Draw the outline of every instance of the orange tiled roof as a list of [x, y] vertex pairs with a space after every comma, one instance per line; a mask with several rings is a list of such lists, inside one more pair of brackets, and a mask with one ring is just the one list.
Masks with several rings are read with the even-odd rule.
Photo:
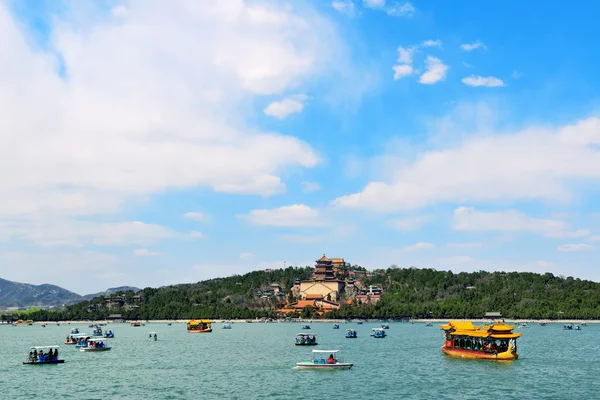
[[338, 263], [344, 262], [344, 259], [342, 258], [331, 258], [333, 259], [329, 259], [333, 262], [340, 262]]
[[303, 308], [307, 306], [315, 307], [316, 309], [315, 301], [313, 300], [301, 300], [296, 303], [295, 308]]
[[329, 260], [324, 253], [323, 256], [317, 261], [327, 261]]

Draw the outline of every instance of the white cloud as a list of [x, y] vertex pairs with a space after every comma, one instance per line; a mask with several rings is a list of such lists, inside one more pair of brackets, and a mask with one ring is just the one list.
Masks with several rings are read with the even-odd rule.
[[469, 86], [478, 87], [482, 86], [485, 87], [500, 87], [504, 86], [504, 82], [500, 79], [496, 77], [492, 76], [487, 77], [472, 75], [471, 76], [463, 78], [462, 81], [465, 84]]
[[453, 243], [450, 243], [446, 244], [446, 247], [451, 248], [469, 249], [478, 248], [484, 247], [484, 244], [480, 242], [457, 242]]
[[303, 192], [308, 193], [320, 190], [321, 188], [320, 184], [316, 182], [302, 181], [304, 182], [301, 182]]
[[264, 109], [264, 113], [275, 118], [280, 119], [284, 119], [293, 114], [301, 112], [304, 109], [305, 103], [308, 97], [304, 95], [296, 95], [284, 99], [280, 101], [276, 101], [271, 103]]
[[587, 229], [577, 229], [579, 230], [571, 231], [563, 231], [549, 232], [544, 236], [551, 238], [576, 238], [585, 237], [589, 236], [591, 232]]
[[600, 236], [592, 236], [588, 238], [589, 241], [594, 242], [600, 242]]
[[425, 62], [427, 68], [425, 72], [421, 75], [419, 79], [419, 83], [426, 84], [434, 84], [444, 79], [446, 75], [448, 68], [441, 60], [437, 58], [432, 56], [428, 56]]
[[254, 257], [256, 256], [252, 253], [248, 252], [245, 252], [240, 254], [239, 258], [243, 260], [248, 260], [256, 258]]
[[462, 44], [461, 43], [460, 48], [465, 51], [472, 51], [478, 49], [487, 49], [485, 45], [482, 42], [478, 41], [473, 43], [468, 43]]
[[422, 46], [425, 47], [442, 47], [442, 41], [438, 39], [439, 40], [426, 40], [422, 42]]
[[417, 48], [414, 46], [407, 48], [400, 46], [397, 50], [399, 54], [398, 57], [397, 62], [399, 63], [412, 64], [413, 60], [412, 56]]
[[426, 215], [420, 215], [416, 216], [411, 216], [399, 219], [390, 220], [387, 224], [393, 228], [402, 231], [410, 231], [418, 229], [431, 220], [431, 217]]
[[123, 17], [127, 16], [128, 12], [128, 8], [122, 5], [119, 5], [112, 8], [111, 11], [112, 14], [118, 17]]
[[8, 220], [0, 221], [0, 239], [7, 240], [16, 239], [31, 242], [37, 245], [49, 247], [67, 246], [80, 247], [90, 244], [101, 246], [119, 246], [137, 244], [151, 244], [175, 236], [175, 232], [162, 226], [135, 221], [119, 222], [102, 222], [84, 221], [62, 218], [54, 219], [22, 220]]
[[408, 252], [415, 251], [427, 250], [435, 248], [435, 245], [431, 243], [425, 242], [418, 242], [418, 243], [411, 245], [403, 247], [401, 250], [402, 251]]
[[414, 6], [409, 2], [407, 2], [402, 4], [396, 3], [387, 6], [385, 10], [387, 14], [391, 16], [406, 17], [412, 17], [416, 10]]
[[204, 237], [204, 236], [201, 232], [195, 231], [191, 231], [189, 235], [191, 239], [197, 240], [205, 238]]
[[443, 258], [436, 259], [437, 263], [441, 264], [456, 265], [470, 263], [474, 261], [474, 258], [467, 256], [455, 256], [451, 257]]
[[151, 251], [151, 250], [144, 248], [142, 249], [138, 249], [134, 250], [133, 254], [136, 256], [158, 256], [163, 254], [163, 253]]
[[372, 8], [384, 8], [386, 4], [386, 0], [363, 0], [363, 4], [365, 7]]
[[369, 183], [361, 192], [340, 197], [333, 201], [334, 205], [350, 208], [364, 208], [383, 212], [421, 208], [427, 205], [443, 202], [489, 202], [527, 200], [546, 200], [552, 202], [567, 202], [573, 197], [571, 182], [600, 181], [600, 151], [597, 146], [600, 142], [600, 119], [594, 117], [569, 125], [552, 129], [547, 127], [533, 127], [512, 133], [494, 133], [484, 125], [475, 127], [480, 134], [466, 136], [446, 148], [439, 145], [436, 149], [415, 154], [414, 161], [401, 164], [391, 171], [394, 177], [390, 183], [377, 181]]
[[285, 206], [274, 209], [260, 209], [252, 210], [249, 214], [243, 215], [238, 215], [238, 217], [258, 225], [263, 225], [285, 227], [320, 226], [326, 225], [318, 211], [304, 204], [293, 204], [295, 205]]
[[596, 249], [595, 248], [595, 246], [587, 244], [565, 244], [564, 245], [560, 245], [557, 249], [562, 252], [587, 251]]
[[407, 77], [413, 74], [413, 67], [410, 65], [396, 65], [391, 68], [394, 70], [394, 80], [397, 80], [404, 77]]
[[190, 219], [197, 221], [204, 221], [206, 217], [207, 216], [203, 213], [199, 212], [187, 212], [184, 216], [185, 218]]
[[[0, 4], [0, 46], [5, 63], [0, 63], [0, 105], [3, 110], [0, 126], [4, 144], [0, 149], [3, 167], [0, 171], [3, 193], [0, 203], [0, 215], [44, 214], [83, 215], [118, 211], [122, 205], [171, 188], [209, 187], [217, 191], [266, 195], [281, 193], [286, 187], [277, 174], [294, 166], [309, 168], [320, 162], [309, 145], [295, 137], [261, 132], [247, 122], [243, 111], [246, 104], [257, 96], [282, 94], [318, 77], [329, 76], [344, 57], [343, 44], [333, 25], [310, 9], [232, 1], [216, 2], [155, 2], [129, 1], [126, 9], [116, 6], [111, 13], [91, 13], [81, 2], [68, 2], [60, 13], [53, 15], [47, 50], [35, 46], [4, 3]], [[65, 73], [62, 77], [58, 72], [59, 59]]]
[[332, 7], [335, 9], [339, 12], [349, 15], [353, 15], [355, 11], [355, 7], [353, 1], [351, 0], [334, 0], [336, 1], [332, 1]]
[[511, 210], [495, 212], [489, 212], [477, 211], [471, 207], [459, 207], [455, 209], [453, 217], [453, 229], [465, 231], [518, 231], [541, 232], [541, 233], [562, 231], [567, 225], [562, 221], [533, 218], [516, 210]]

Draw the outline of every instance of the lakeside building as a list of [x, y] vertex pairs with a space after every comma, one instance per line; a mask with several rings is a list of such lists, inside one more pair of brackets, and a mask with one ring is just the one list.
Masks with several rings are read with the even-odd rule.
[[317, 296], [313, 296], [313, 298], [299, 301], [285, 306], [280, 309], [276, 310], [276, 312], [286, 315], [292, 313], [296, 313], [300, 314], [304, 309], [304, 308], [309, 307], [316, 311], [319, 315], [336, 310], [340, 308], [340, 304], [321, 298], [317, 298]]

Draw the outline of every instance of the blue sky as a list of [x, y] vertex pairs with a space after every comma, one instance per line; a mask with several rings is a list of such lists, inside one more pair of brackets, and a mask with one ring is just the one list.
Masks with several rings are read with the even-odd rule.
[[159, 286], [288, 265], [310, 265], [323, 253], [371, 268], [420, 266], [459, 271], [487, 270], [536, 271], [600, 280], [595, 263], [600, 243], [600, 210], [597, 205], [600, 170], [599, 78], [594, 19], [600, 5], [589, 3], [584, 10], [554, 0], [540, 5], [520, 2], [410, 2], [384, 0], [288, 1], [128, 1], [66, 2], [8, 0], [0, 3], [0, 106], [7, 112], [0, 122], [3, 196], [0, 200], [0, 260], [2, 278], [33, 283], [54, 283], [83, 294], [119, 285]]

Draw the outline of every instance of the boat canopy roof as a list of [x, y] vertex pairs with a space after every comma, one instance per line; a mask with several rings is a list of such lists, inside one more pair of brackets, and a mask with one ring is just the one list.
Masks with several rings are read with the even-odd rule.
[[86, 337], [91, 336], [85, 333], [79, 333], [77, 334], [70, 334], [67, 336], [74, 337]]
[[347, 332], [354, 332], [357, 330], [353, 329], [347, 329]]
[[212, 321], [207, 319], [203, 319], [199, 320], [191, 320], [186, 324], [191, 325], [199, 325], [201, 323], [207, 324], [211, 324]]
[[449, 324], [440, 326], [440, 328], [454, 336], [465, 336], [486, 338], [491, 337], [497, 339], [512, 339], [520, 337], [523, 333], [513, 333], [512, 330], [516, 327], [501, 323], [493, 323], [488, 325], [478, 326], [473, 325], [471, 321], [450, 321]]
[[53, 346], [33, 346], [29, 348], [32, 350], [36, 349], [34, 350], [51, 349], [58, 348], [61, 346], [55, 345]]
[[149, 332], [149, 334], [156, 334], [156, 332]]
[[381, 328], [374, 328], [371, 330], [376, 331], [381, 331], [385, 329]]
[[295, 336], [317, 336], [317, 334], [315, 333], [299, 333]]
[[88, 339], [88, 341], [100, 342], [104, 342], [104, 338], [92, 338]]
[[313, 353], [335, 353], [339, 352], [339, 350], [312, 350]]

